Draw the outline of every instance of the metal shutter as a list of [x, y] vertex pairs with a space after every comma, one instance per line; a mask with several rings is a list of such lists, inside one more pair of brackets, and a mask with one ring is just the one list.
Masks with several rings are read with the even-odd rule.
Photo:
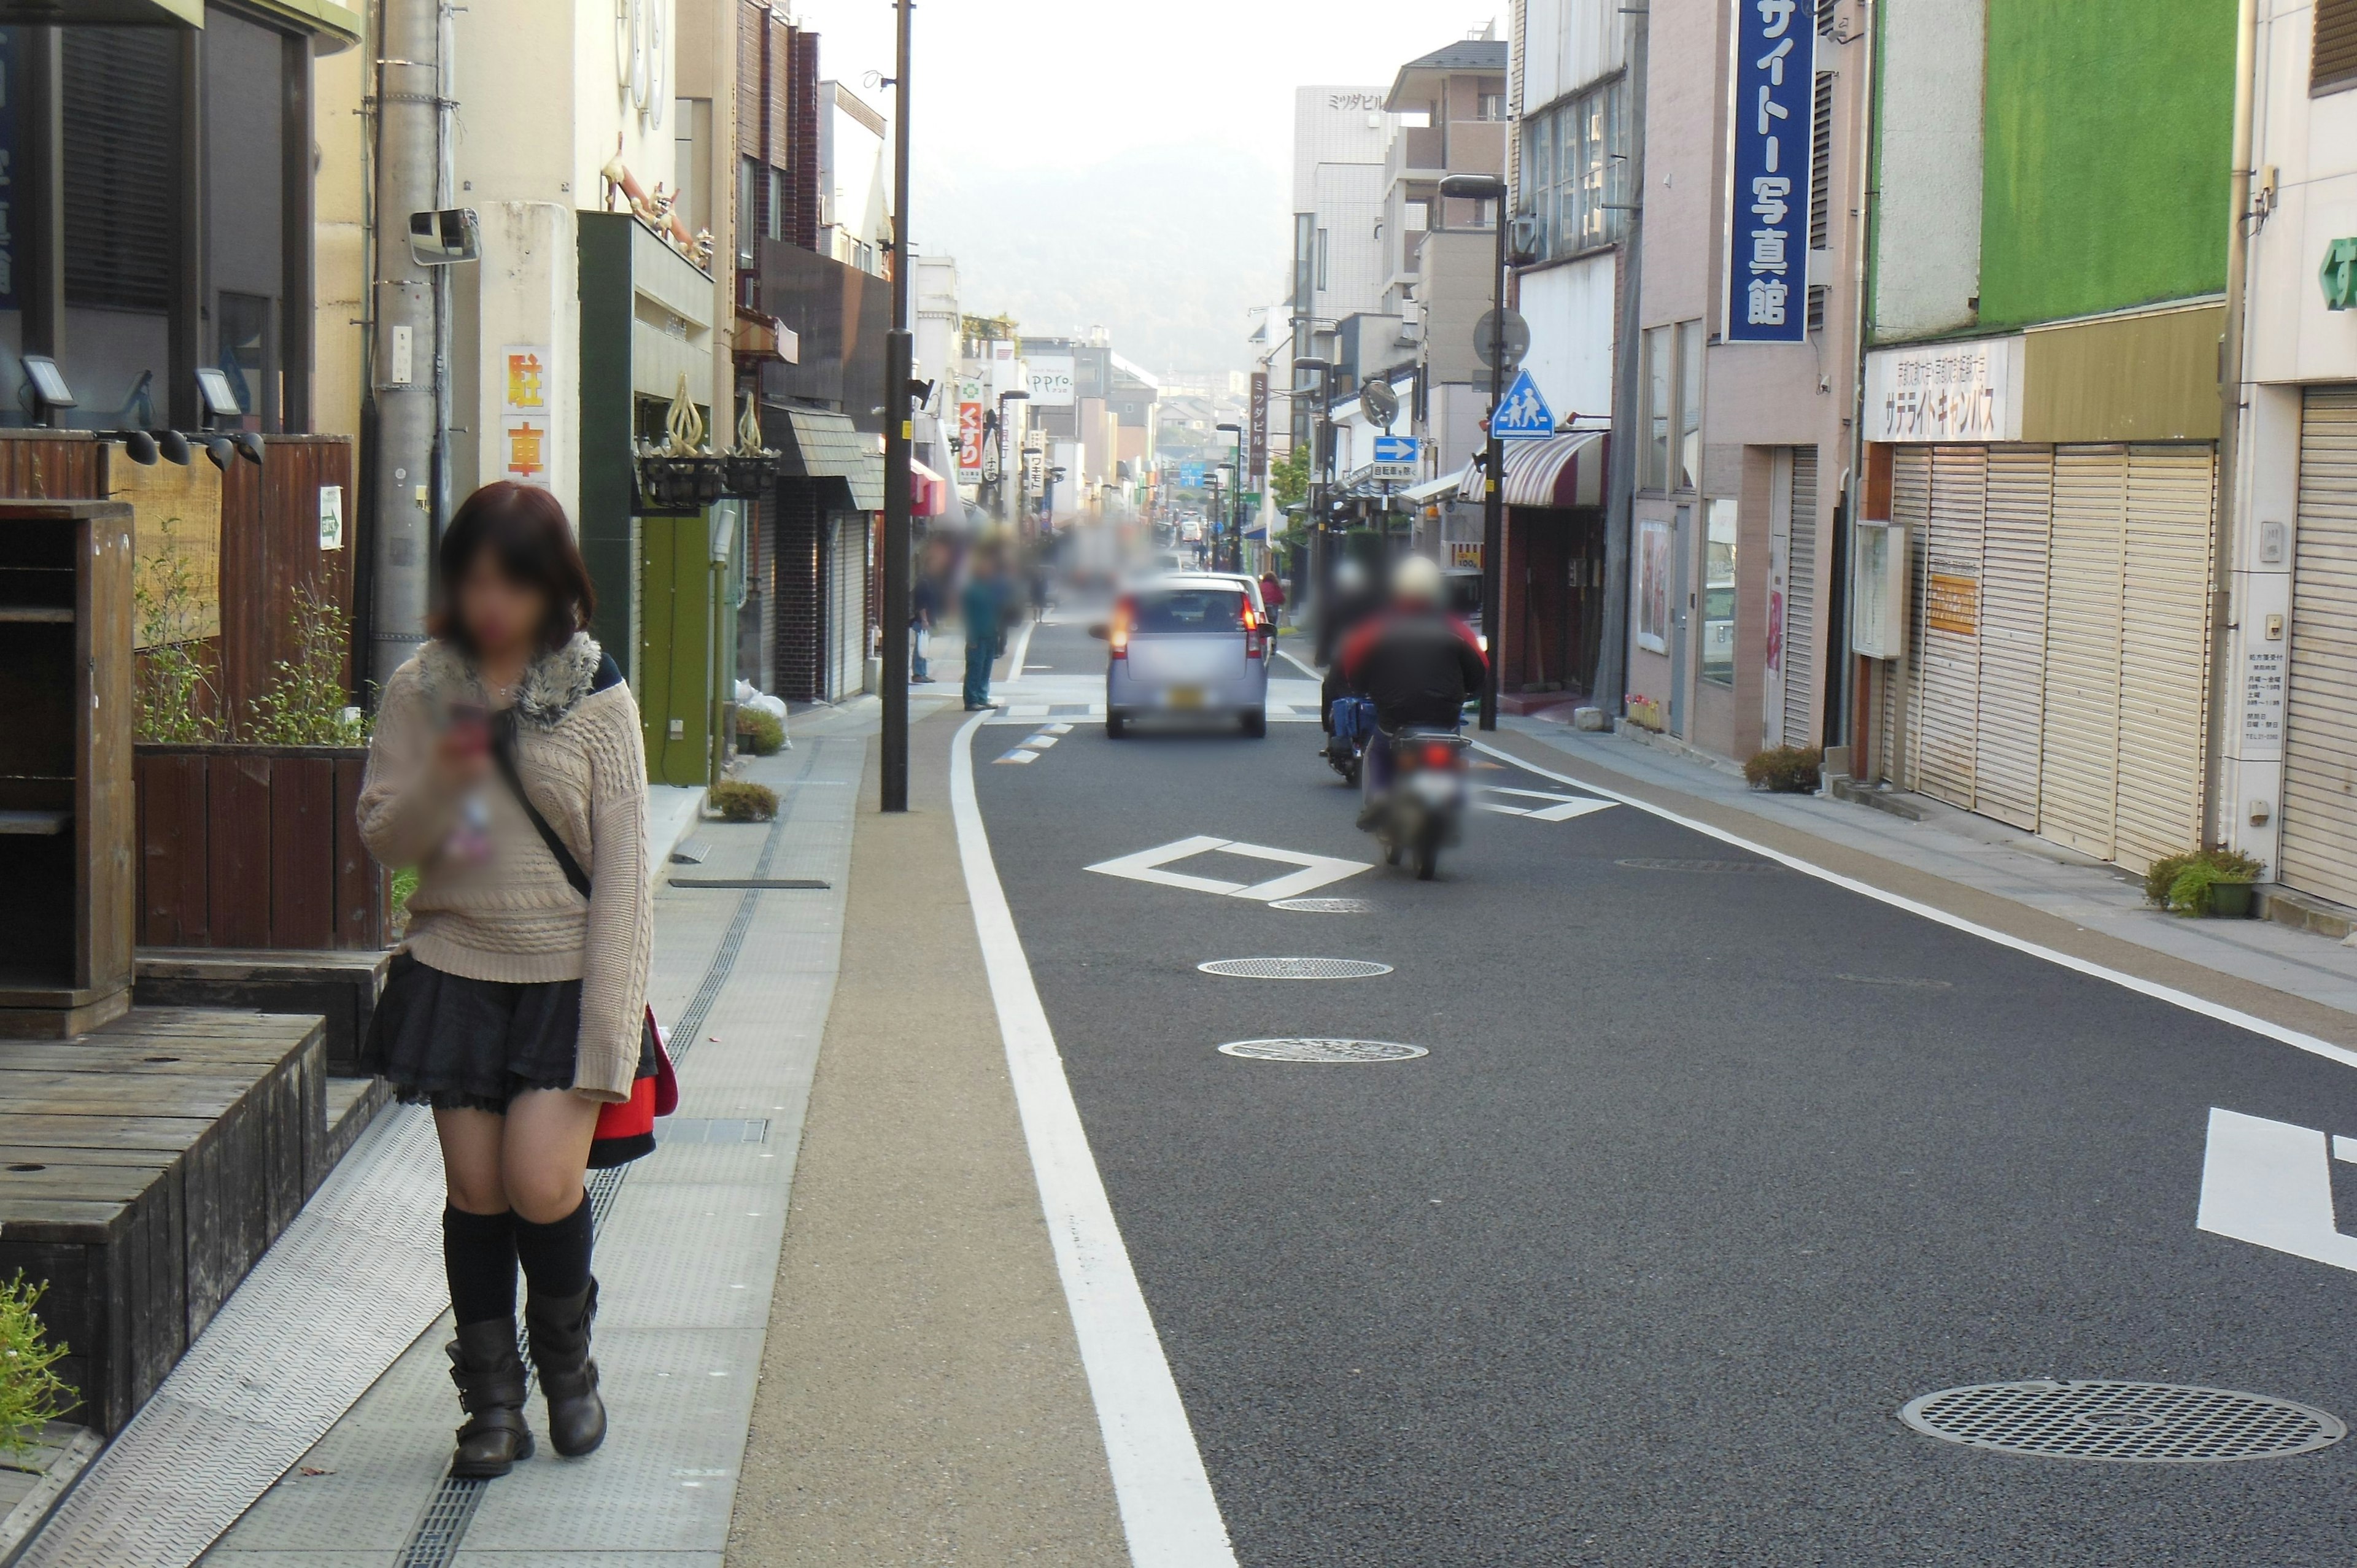
[[2038, 827], [2046, 644], [2049, 553], [2053, 475], [2052, 448], [2041, 446], [1996, 446], [1988, 449], [1980, 599], [1980, 659], [1974, 809], [2022, 829]]
[[841, 701], [859, 693], [863, 686], [866, 651], [866, 523], [863, 513], [838, 514], [832, 521], [830, 545], [828, 623], [829, 701]]
[[1978, 621], [1986, 452], [1983, 446], [1940, 447], [1932, 451], [1929, 521], [1915, 605], [1920, 628], [1915, 680], [1916, 789], [1968, 810], [1974, 803], [1979, 652]]
[[1789, 524], [1782, 659], [1783, 742], [1788, 746], [1806, 747], [1817, 745], [1821, 734], [1811, 721], [1815, 682], [1814, 635], [1817, 510], [1817, 451], [1813, 446], [1792, 448], [1788, 508]]
[[2209, 637], [2207, 610], [2215, 456], [2209, 446], [2132, 446], [2127, 455], [2122, 618], [2115, 859], [2134, 868], [2197, 847], [2201, 842]]
[[2114, 855], [2119, 719], [2121, 607], [2126, 464], [2124, 447], [2057, 447], [2055, 458], [2039, 832], [2059, 843], [2104, 860]]
[[2345, 904], [2357, 905], [2357, 389], [2319, 390], [2306, 393], [2298, 482], [2278, 878], [2288, 886]]
[[1932, 481], [1931, 448], [1923, 446], [1900, 446], [1893, 455], [1891, 520], [1906, 526], [1910, 556], [1909, 586], [1909, 660], [1903, 687], [1894, 682], [1889, 689], [1893, 696], [1904, 699], [1906, 713], [1906, 782], [1913, 789], [1920, 768], [1921, 734], [1923, 634], [1920, 607], [1923, 585], [1923, 557], [1929, 532]]

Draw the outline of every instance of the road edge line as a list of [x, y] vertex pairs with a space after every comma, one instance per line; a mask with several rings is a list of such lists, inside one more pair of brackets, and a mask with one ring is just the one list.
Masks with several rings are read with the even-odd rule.
[[1638, 797], [1558, 772], [1489, 743], [1476, 740], [1474, 748], [1525, 770], [1614, 800], [1881, 903], [1973, 936], [2276, 1041], [2339, 1064], [2357, 1068], [2357, 1052], [2249, 1013], [1999, 930], [1942, 908], [1835, 871]]
[[968, 718], [951, 750], [951, 800], [962, 866], [1042, 1207], [1103, 1437], [1128, 1547], [1136, 1568], [1236, 1568], [1237, 1562], [1188, 1416], [1104, 1189], [991, 853], [975, 791], [972, 741], [987, 714]]

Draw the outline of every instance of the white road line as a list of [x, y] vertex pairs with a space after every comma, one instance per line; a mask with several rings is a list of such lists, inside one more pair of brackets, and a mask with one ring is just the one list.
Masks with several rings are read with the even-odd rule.
[[1037, 623], [1027, 619], [1021, 626], [1011, 651], [1009, 679], [1004, 683], [1010, 686], [1020, 684], [1029, 644]]
[[1280, 647], [1279, 655], [1293, 664], [1313, 681], [1322, 682], [1324, 677], [1321, 672], [1299, 659], [1290, 651]]
[[972, 743], [983, 715], [975, 715], [961, 730], [951, 755], [951, 789], [962, 864], [1042, 1204], [1104, 1441], [1109, 1467], [1135, 1568], [1236, 1568], [1236, 1561], [1193, 1434], [1102, 1182], [994, 862], [975, 792]]
[[2201, 1230], [2347, 1270], [2357, 1270], [2357, 1240], [2337, 1230], [2326, 1134], [2321, 1132], [2214, 1107], [2211, 1110], [2197, 1225]]
[[1703, 835], [1748, 851], [1830, 884], [1957, 930], [2347, 1066], [2357, 1067], [2357, 1051], [2170, 986], [2146, 980], [1996, 929], [1773, 849], [1641, 799], [1544, 768], [1512, 753], [1477, 740], [1474, 748], [1541, 777], [1626, 804]]

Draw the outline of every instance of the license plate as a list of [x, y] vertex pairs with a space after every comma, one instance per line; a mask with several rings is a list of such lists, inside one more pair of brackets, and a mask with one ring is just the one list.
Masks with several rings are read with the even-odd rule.
[[1187, 686], [1169, 688], [1167, 699], [1168, 706], [1179, 709], [1200, 709], [1204, 705], [1205, 694], [1200, 688]]

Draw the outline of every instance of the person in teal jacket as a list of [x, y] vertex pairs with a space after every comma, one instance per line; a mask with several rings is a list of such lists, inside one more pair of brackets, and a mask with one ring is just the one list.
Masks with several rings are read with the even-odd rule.
[[993, 665], [1002, 650], [1004, 621], [1008, 598], [1003, 558], [996, 548], [987, 547], [976, 553], [960, 601], [965, 630], [964, 707], [971, 712], [992, 707], [989, 690]]

